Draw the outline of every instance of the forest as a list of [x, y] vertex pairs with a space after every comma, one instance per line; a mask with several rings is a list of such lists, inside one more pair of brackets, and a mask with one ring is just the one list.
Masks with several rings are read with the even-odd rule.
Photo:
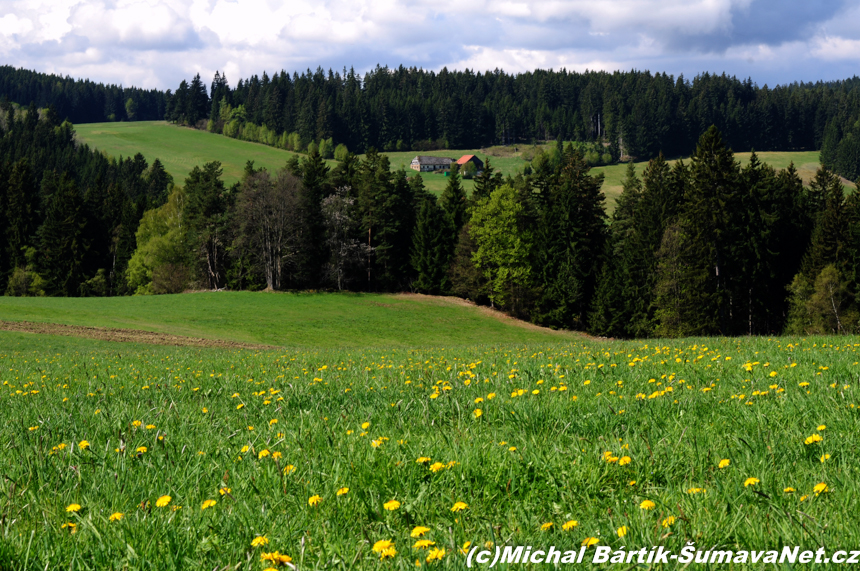
[[860, 266], [860, 196], [845, 194], [841, 179], [823, 166], [807, 189], [792, 167], [778, 172], [753, 157], [743, 169], [714, 125], [701, 134], [690, 159], [670, 166], [661, 154], [651, 160], [640, 180], [630, 165], [623, 193], [610, 219], [606, 212], [601, 176], [594, 176], [578, 148], [560, 142], [535, 157], [531, 174], [501, 177], [488, 160], [468, 197], [455, 169], [439, 199], [424, 188], [421, 177], [392, 170], [386, 156], [371, 148], [362, 159], [348, 153], [332, 170], [316, 149], [300, 159], [296, 154], [278, 173], [247, 164], [242, 181], [226, 187], [217, 161], [193, 169], [186, 180], [175, 185], [157, 159], [150, 166], [141, 155], [113, 160], [75, 141], [72, 124], [60, 120], [51, 107], [40, 113], [32, 103], [26, 111], [6, 105], [0, 114], [0, 213], [0, 275], [7, 295], [95, 296], [172, 293], [193, 289], [405, 291], [461, 296], [542, 325], [616, 337], [764, 334], [783, 332], [853, 332], [860, 326], [857, 295]]

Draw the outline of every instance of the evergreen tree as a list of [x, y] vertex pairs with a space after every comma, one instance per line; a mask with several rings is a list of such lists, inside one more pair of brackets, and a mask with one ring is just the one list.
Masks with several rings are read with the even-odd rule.
[[454, 230], [454, 237], [458, 234], [465, 222], [467, 213], [466, 195], [461, 183], [461, 179], [456, 165], [452, 165], [447, 184], [440, 197], [440, 204], [443, 209], [451, 220]]
[[437, 205], [435, 200], [425, 198], [422, 202], [418, 212], [413, 239], [411, 261], [416, 277], [412, 284], [413, 289], [421, 293], [438, 295], [449, 292], [450, 287], [448, 273], [452, 252], [453, 223], [448, 215]]
[[84, 216], [83, 201], [76, 185], [66, 174], [49, 176], [44, 180], [42, 192], [47, 197], [45, 219], [38, 231], [39, 253], [38, 272], [45, 281], [45, 290], [47, 294], [67, 297], [78, 296], [85, 277], [83, 272], [88, 246], [85, 240], [87, 222]]
[[183, 217], [190, 254], [196, 267], [198, 279], [203, 286], [213, 290], [222, 287], [225, 282], [227, 265], [226, 252], [229, 242], [228, 227], [228, 218], [229, 198], [221, 178], [222, 170], [219, 162], [215, 161], [206, 164], [202, 167], [194, 167], [185, 182], [185, 189], [187, 202], [183, 211]]

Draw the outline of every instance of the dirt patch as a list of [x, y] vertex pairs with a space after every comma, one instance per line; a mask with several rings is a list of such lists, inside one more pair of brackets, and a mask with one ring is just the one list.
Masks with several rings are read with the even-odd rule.
[[594, 341], [604, 341], [608, 339], [595, 337], [579, 331], [559, 330], [541, 326], [521, 320], [506, 314], [499, 310], [485, 306], [478, 305], [471, 301], [453, 296], [435, 296], [423, 294], [411, 293], [400, 293], [395, 295], [414, 299], [418, 299], [446, 304], [472, 307], [477, 309], [482, 314], [515, 326], [534, 331], [538, 331], [567, 338], [574, 336]]
[[243, 343], [232, 341], [187, 337], [140, 330], [65, 325], [61, 324], [29, 322], [25, 321], [17, 322], [4, 321], [0, 320], [0, 330], [41, 334], [79, 337], [105, 341], [138, 343], [187, 347], [199, 347], [229, 349], [247, 349], [258, 350], [279, 349], [275, 346]]

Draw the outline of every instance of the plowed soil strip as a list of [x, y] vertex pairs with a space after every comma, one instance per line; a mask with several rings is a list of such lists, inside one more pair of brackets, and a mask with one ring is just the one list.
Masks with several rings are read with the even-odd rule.
[[189, 337], [139, 330], [65, 325], [61, 324], [29, 322], [25, 321], [17, 322], [4, 321], [0, 320], [0, 330], [42, 334], [79, 337], [106, 341], [125, 342], [188, 347], [199, 347], [229, 349], [244, 349], [261, 350], [278, 349], [279, 347], [269, 345], [253, 344], [232, 341]]

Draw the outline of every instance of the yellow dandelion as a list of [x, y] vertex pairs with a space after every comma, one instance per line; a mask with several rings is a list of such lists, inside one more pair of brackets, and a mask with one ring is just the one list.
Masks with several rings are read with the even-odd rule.
[[578, 526], [579, 524], [577, 520], [569, 520], [562, 525], [562, 529], [565, 531], [569, 531]]
[[431, 460], [431, 458], [422, 456], [417, 459], [416, 462], [417, 463], [421, 464], [430, 462]]
[[817, 428], [818, 431], [823, 431], [827, 428], [826, 425], [822, 424], [823, 425], [819, 425]]
[[617, 533], [618, 537], [623, 537], [627, 535], [628, 531], [628, 530], [627, 526], [622, 526], [617, 529]]
[[446, 552], [444, 548], [433, 548], [428, 554], [425, 560], [429, 563], [436, 561], [441, 561], [444, 556]]
[[805, 445], [809, 445], [820, 442], [824, 439], [820, 436], [820, 435], [816, 433], [806, 438], [804, 442]]
[[829, 454], [825, 454], [820, 457], [820, 462], [822, 463], [831, 458], [831, 455]]
[[826, 483], [819, 483], [814, 486], [813, 490], [816, 495], [823, 493], [828, 491], [828, 487]]
[[148, 451], [147, 447], [143, 446], [141, 446], [136, 449], [136, 451], [139, 455], [140, 454], [146, 453]]
[[66, 507], [66, 512], [71, 513], [79, 512], [82, 506], [78, 504], [74, 503], [70, 504]]
[[435, 543], [435, 542], [428, 540], [417, 540], [413, 546], [414, 549], [426, 549], [436, 544]]
[[349, 492], [349, 488], [347, 487], [343, 487], [339, 489], [338, 489], [336, 493], [336, 496], [341, 496], [346, 494]]
[[216, 505], [217, 501], [213, 499], [208, 499], [201, 503], [201, 510], [205, 510]]
[[61, 526], [61, 529], [68, 529], [72, 535], [73, 534], [76, 533], [76, 525], [75, 523], [67, 522]]
[[84, 450], [90, 447], [90, 443], [86, 440], [83, 440], [79, 442], [78, 447], [82, 450]]
[[722, 469], [729, 466], [731, 462], [729, 459], [723, 459], [718, 463], [718, 468]]
[[472, 414], [474, 415], [472, 416], [476, 419], [482, 416], [483, 413], [481, 409], [475, 409]]
[[445, 468], [445, 464], [444, 464], [440, 462], [435, 462], [428, 468], [433, 472], [437, 472]]
[[664, 519], [663, 519], [661, 523], [662, 527], [667, 528], [674, 524], [676, 520], [675, 516], [670, 516]]
[[744, 483], [744, 487], [753, 486], [761, 482], [760, 481], [759, 479], [754, 477], [751, 477], [746, 479]]
[[412, 538], [418, 538], [423, 536], [426, 532], [430, 531], [430, 528], [422, 526], [416, 526], [411, 532], [410, 534]]
[[295, 470], [295, 466], [294, 466], [290, 464], [284, 467], [283, 472], [285, 475], [289, 474]]
[[168, 495], [163, 495], [157, 499], [156, 504], [157, 507], [165, 507], [171, 503], [172, 497]]
[[383, 504], [384, 509], [391, 511], [397, 510], [401, 505], [400, 501], [395, 500], [391, 500]]
[[631, 463], [632, 459], [628, 456], [622, 456], [618, 461], [618, 465], [620, 466], [624, 466]]
[[223, 487], [219, 489], [220, 496], [221, 495], [231, 494], [231, 488], [227, 487]]
[[650, 510], [655, 509], [656, 505], [653, 501], [649, 500], [645, 500], [640, 503], [640, 508], [644, 510]]
[[541, 529], [542, 531], [546, 531], [550, 530], [553, 526], [554, 525], [553, 522], [547, 522], [541, 525]]
[[134, 420], [132, 423], [132, 425], [136, 428], [140, 427], [142, 424], [143, 423], [139, 420]]
[[253, 547], [260, 547], [268, 545], [269, 541], [266, 536], [257, 536], [252, 540], [251, 545]]
[[785, 489], [784, 487], [784, 493], [792, 493], [796, 491], [794, 488], [790, 487], [786, 487]]
[[361, 427], [363, 430], [367, 430], [369, 428], [370, 424], [369, 422], [366, 422], [362, 423]]
[[450, 509], [450, 511], [455, 512], [459, 512], [464, 510], [468, 508], [468, 506], [465, 502], [457, 501]]
[[380, 560], [383, 560], [387, 558], [393, 558], [396, 554], [397, 553], [395, 548], [391, 547], [380, 552]]
[[318, 506], [321, 502], [322, 501], [322, 497], [318, 495], [314, 495], [309, 498], [308, 502], [309, 506], [314, 507]]
[[380, 540], [375, 542], [373, 546], [372, 550], [377, 553], [381, 553], [383, 551], [394, 547], [394, 543], [390, 540]]
[[270, 451], [268, 449], [264, 449], [260, 451], [258, 455], [258, 459], [261, 459], [270, 455]]
[[587, 548], [599, 543], [599, 539], [595, 537], [587, 537], [582, 541], [581, 545]]

